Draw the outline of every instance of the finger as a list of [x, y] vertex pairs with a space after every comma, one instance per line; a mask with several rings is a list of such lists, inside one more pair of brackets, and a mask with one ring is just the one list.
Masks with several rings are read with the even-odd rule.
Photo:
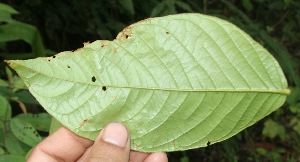
[[89, 161], [98, 161], [117, 162], [125, 162], [129, 161], [130, 147], [130, 141], [128, 132], [126, 128], [122, 124], [118, 123], [110, 123], [108, 126], [101, 131], [93, 146], [91, 148], [86, 160]]
[[167, 154], [163, 152], [155, 152], [157, 153], [153, 153], [148, 156], [145, 160], [144, 162], [168, 162]]
[[72, 132], [66, 128], [63, 127], [59, 129], [36, 146], [30, 155], [27, 161], [29, 162], [44, 161], [50, 162], [53, 161], [76, 161], [86, 150], [89, 147], [94, 143], [90, 140], [79, 136]]
[[133, 162], [143, 162], [147, 157], [148, 155], [149, 157], [150, 153], [147, 153], [135, 151], [131, 151], [130, 154], [130, 161]]

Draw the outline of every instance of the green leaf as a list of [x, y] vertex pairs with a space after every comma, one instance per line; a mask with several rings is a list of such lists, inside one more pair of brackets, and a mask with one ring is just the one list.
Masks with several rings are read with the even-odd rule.
[[134, 5], [132, 1], [133, 0], [118, 0], [119, 4], [125, 9], [132, 15], [134, 15], [135, 11], [134, 9]]
[[10, 126], [9, 128], [7, 123], [7, 125], [5, 135], [5, 146], [7, 150], [10, 154], [23, 155], [27, 154], [26, 153], [26, 150], [24, 148], [24, 144], [19, 140], [18, 140], [12, 132], [10, 128]]
[[12, 14], [16, 14], [19, 13], [10, 6], [3, 3], [0, 3], [0, 23], [1, 21], [6, 22], [12, 22], [14, 21], [11, 17]]
[[14, 76], [13, 77], [13, 85], [14, 91], [17, 91], [21, 89], [27, 89], [27, 88], [23, 81], [20, 77]]
[[41, 142], [42, 138], [41, 137], [37, 132], [33, 126], [27, 122], [16, 118], [13, 118], [10, 123], [11, 129], [14, 135], [21, 141], [30, 146], [34, 146], [40, 142]]
[[159, 3], [152, 9], [151, 14], [150, 16], [153, 17], [160, 15], [166, 8], [167, 7], [165, 3], [161, 2], [162, 3]]
[[9, 85], [8, 81], [0, 79], [0, 87], [9, 87]]
[[283, 140], [285, 137], [286, 136], [285, 129], [283, 126], [276, 122], [271, 119], [269, 119], [264, 123], [263, 134], [263, 135], [270, 138], [274, 138], [278, 136]]
[[228, 22], [214, 17], [197, 14], [180, 14], [163, 17], [148, 19], [134, 24], [126, 28], [112, 41], [96, 41], [73, 52], [66, 51], [52, 57], [27, 60], [8, 61], [9, 65], [16, 70], [31, 92], [46, 110], [64, 125], [78, 134], [91, 139], [95, 139], [102, 128], [112, 121], [123, 122], [128, 128], [131, 135], [131, 149], [148, 152], [184, 150], [198, 147], [202, 147], [225, 140], [243, 130], [277, 109], [284, 103], [289, 91], [287, 87], [287, 82], [281, 69], [277, 62], [268, 51], [235, 26]]
[[33, 126], [36, 130], [45, 131], [43, 132], [48, 132], [50, 127], [51, 120], [51, 116], [49, 114], [45, 113], [33, 114], [28, 113], [26, 114], [20, 114], [15, 117], [16, 118], [27, 122]]
[[5, 13], [14, 14], [18, 14], [18, 12], [10, 6], [6, 4], [2, 3], [0, 3], [0, 13]]
[[49, 134], [51, 134], [58, 130], [59, 128], [63, 126], [60, 122], [53, 117], [51, 121], [50, 130], [49, 129]]
[[184, 2], [180, 1], [177, 1], [175, 2], [178, 7], [184, 10], [191, 12], [193, 11], [190, 6], [190, 5]]
[[4, 156], [0, 156], [0, 162], [22, 162], [26, 161], [25, 157], [24, 156], [16, 155], [2, 155]]
[[5, 150], [1, 147], [0, 148], [0, 156], [4, 155], [5, 154]]
[[0, 32], [1, 36], [0, 39], [0, 43], [3, 42], [19, 40], [23, 40], [30, 45], [32, 49], [32, 54], [33, 52], [34, 56], [45, 56], [45, 53], [41, 37], [38, 31], [34, 26], [26, 24], [21, 22], [16, 22], [15, 20], [15, 22], [4, 24], [6, 25], [0, 25]]
[[11, 117], [11, 106], [9, 102], [4, 96], [0, 95], [0, 122], [2, 122], [10, 119]]

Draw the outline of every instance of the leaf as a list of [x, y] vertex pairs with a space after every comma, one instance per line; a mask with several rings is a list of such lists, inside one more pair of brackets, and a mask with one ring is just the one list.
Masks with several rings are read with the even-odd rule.
[[11, 129], [14, 135], [21, 141], [30, 146], [34, 146], [40, 142], [41, 142], [42, 138], [41, 137], [37, 132], [33, 126], [25, 121], [19, 120], [21, 119], [13, 118], [11, 121]]
[[19, 140], [18, 140], [12, 132], [10, 128], [10, 127], [7, 126], [6, 128], [5, 137], [5, 147], [10, 154], [24, 155], [26, 154], [26, 150], [24, 146], [26, 144], [24, 144]]
[[33, 55], [36, 56], [45, 56], [45, 53], [41, 37], [38, 31], [34, 26], [30, 25], [21, 22], [13, 21], [15, 22], [8, 23], [4, 25], [0, 25], [0, 32], [1, 36], [0, 39], [0, 43], [3, 42], [19, 40], [23, 40], [31, 46]]
[[11, 117], [11, 106], [9, 102], [4, 96], [0, 95], [0, 122], [3, 122], [9, 120]]
[[59, 121], [54, 118], [52, 118], [50, 127], [49, 134], [52, 134], [53, 133], [63, 126]]
[[276, 138], [274, 137], [279, 136], [281, 140], [285, 140], [284, 139], [286, 135], [285, 128], [283, 126], [276, 122], [271, 119], [269, 119], [264, 123], [263, 134], [265, 136], [271, 138]]
[[22, 162], [26, 161], [25, 157], [24, 156], [16, 155], [2, 155], [4, 156], [0, 156], [0, 162]]
[[228, 22], [217, 18], [198, 14], [181, 14], [143, 20], [126, 28], [112, 41], [99, 40], [85, 46], [73, 52], [66, 51], [52, 57], [27, 60], [21, 60], [7, 61], [10, 66], [15, 69], [31, 92], [46, 110], [64, 125], [78, 134], [94, 140], [102, 128], [112, 121], [121, 122], [127, 126], [131, 135], [131, 149], [148, 152], [184, 150], [198, 147], [202, 147], [225, 140], [243, 130], [277, 109], [283, 104], [289, 91], [285, 77], [277, 62], [264, 48], [235, 26]]
[[118, 1], [122, 7], [128, 11], [131, 15], [134, 15], [135, 11], [134, 9], [134, 5], [132, 1], [133, 0], [118, 0]]
[[10, 6], [3, 3], [0, 3], [0, 23], [1, 21], [6, 22], [12, 22], [14, 21], [11, 17], [12, 14], [17, 14], [19, 13]]
[[10, 6], [3, 3], [0, 3], [0, 13], [5, 13], [14, 14], [18, 14], [18, 12]]
[[33, 114], [27, 113], [25, 114], [24, 113], [17, 115], [15, 118], [25, 121], [32, 125], [36, 130], [45, 131], [43, 132], [48, 132], [50, 127], [51, 120], [51, 116], [49, 114], [45, 113]]
[[190, 5], [184, 2], [180, 1], [176, 1], [175, 4], [180, 8], [189, 12], [193, 12], [193, 11], [190, 6]]
[[9, 87], [9, 85], [8, 81], [0, 79], [0, 87]]

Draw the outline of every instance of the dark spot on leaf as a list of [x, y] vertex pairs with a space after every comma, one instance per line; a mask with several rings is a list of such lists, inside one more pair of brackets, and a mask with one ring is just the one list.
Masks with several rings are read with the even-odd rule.
[[53, 54], [52, 58], [56, 58], [55, 54], [54, 56]]
[[211, 143], [209, 140], [207, 143], [207, 145], [208, 147]]
[[93, 76], [92, 79], [93, 82], [97, 81], [96, 80], [95, 76]]
[[71, 68], [69, 67], [71, 66], [67, 65], [68, 68]]
[[105, 87], [104, 85], [102, 88], [103, 91], [106, 91], [107, 89], [106, 85]]
[[168, 30], [166, 33], [167, 34], [169, 34]]
[[104, 45], [101, 45], [101, 47], [104, 47]]
[[128, 39], [129, 37], [129, 35], [127, 34], [125, 34], [125, 38]]
[[49, 62], [52, 60], [48, 59]]

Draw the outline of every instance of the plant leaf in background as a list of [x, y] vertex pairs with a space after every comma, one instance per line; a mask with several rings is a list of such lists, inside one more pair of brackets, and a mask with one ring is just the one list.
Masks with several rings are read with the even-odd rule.
[[132, 0], [118, 0], [118, 3], [132, 15], [134, 15], [135, 11], [134, 9], [134, 5], [132, 1]]
[[284, 75], [276, 60], [260, 45], [231, 23], [217, 18], [198, 14], [180, 14], [163, 17], [148, 19], [134, 24], [124, 29], [114, 41], [96, 41], [73, 52], [66, 51], [52, 57], [27, 60], [15, 60], [7, 61], [10, 66], [17, 71], [31, 92], [46, 110], [60, 122], [78, 134], [91, 139], [95, 139], [102, 128], [112, 121], [123, 122], [128, 128], [131, 135], [131, 149], [148, 152], [184, 150], [199, 147], [203, 147], [227, 139], [266, 116], [281, 106], [289, 93]]
[[[18, 12], [8, 5], [4, 4], [5, 3], [0, 3], [0, 36], [1, 34], [0, 40], [0, 44], [2, 44], [11, 41], [22, 40], [29, 44], [30, 45], [32, 49], [32, 53], [23, 53], [22, 55], [18, 54], [1, 54], [0, 56], [6, 56], [6, 58], [29, 58], [35, 56], [37, 57], [46, 56], [44, 47], [42, 41], [42, 39], [37, 28], [31, 25], [14, 20], [11, 17], [11, 15], [16, 14], [18, 14]], [[6, 23], [1, 23], [1, 22], [5, 22]]]
[[18, 12], [10, 6], [3, 3], [0, 3], [0, 21], [3, 21], [10, 22], [14, 21], [11, 17], [12, 14], [18, 14]]
[[39, 143], [42, 139], [42, 138], [37, 132], [33, 126], [29, 123], [25, 121], [21, 120], [17, 118], [13, 118], [10, 123], [11, 129], [14, 135], [21, 141], [30, 146], [34, 146]]

